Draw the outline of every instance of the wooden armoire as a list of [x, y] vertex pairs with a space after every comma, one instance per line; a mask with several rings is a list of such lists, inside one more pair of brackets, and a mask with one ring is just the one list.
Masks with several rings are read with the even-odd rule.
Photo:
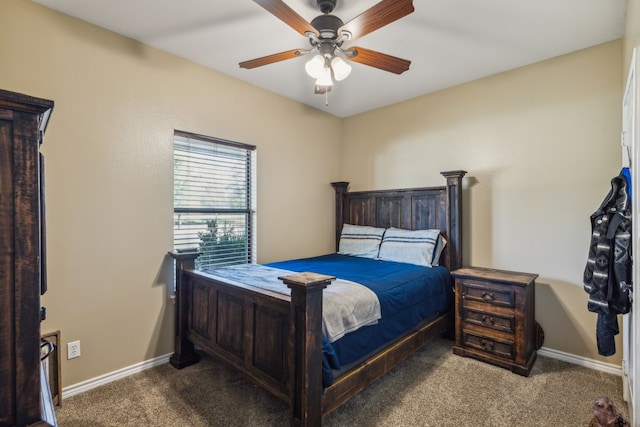
[[43, 174], [43, 159], [39, 149], [47, 122], [53, 107], [53, 102], [7, 91], [0, 90], [0, 426], [57, 425], [47, 379], [44, 375], [41, 359], [40, 323], [44, 320], [46, 312], [41, 306], [40, 299], [46, 288], [45, 230]]

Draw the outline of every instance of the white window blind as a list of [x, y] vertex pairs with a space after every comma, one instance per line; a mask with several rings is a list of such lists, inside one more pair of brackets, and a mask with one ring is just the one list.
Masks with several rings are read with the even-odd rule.
[[203, 269], [255, 262], [255, 163], [256, 151], [254, 146], [222, 140], [205, 136], [176, 131], [174, 137], [174, 249], [181, 251], [192, 249], [202, 252], [196, 263], [196, 269]]

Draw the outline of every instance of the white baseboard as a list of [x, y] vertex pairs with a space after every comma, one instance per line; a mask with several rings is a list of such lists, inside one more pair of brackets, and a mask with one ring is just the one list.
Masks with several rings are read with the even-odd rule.
[[63, 387], [61, 393], [63, 399], [92, 389], [111, 382], [128, 376], [163, 364], [168, 363], [171, 353], [144, 361], [95, 378], [84, 381], [67, 387]]
[[563, 361], [596, 370], [615, 375], [622, 376], [622, 370], [621, 366], [582, 357], [552, 349], [541, 347], [537, 352], [539, 355]]
[[[171, 353], [129, 366], [113, 372], [66, 387], [62, 388], [62, 399], [81, 393], [111, 382], [128, 376], [163, 364], [168, 363]], [[622, 370], [620, 366], [598, 361], [543, 347], [537, 351], [539, 355], [563, 361], [603, 372], [620, 376], [622, 375]]]

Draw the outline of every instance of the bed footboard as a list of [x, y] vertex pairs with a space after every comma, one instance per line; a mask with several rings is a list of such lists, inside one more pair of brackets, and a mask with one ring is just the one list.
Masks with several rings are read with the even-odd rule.
[[292, 274], [280, 278], [291, 290], [291, 297], [255, 288], [226, 284], [193, 269], [198, 252], [183, 253], [169, 252], [176, 261], [176, 296], [175, 347], [169, 363], [179, 369], [198, 362], [197, 346], [227, 364], [239, 370], [268, 391], [289, 404], [291, 426], [320, 426], [322, 414], [322, 345], [322, 291], [335, 277], [311, 273]]

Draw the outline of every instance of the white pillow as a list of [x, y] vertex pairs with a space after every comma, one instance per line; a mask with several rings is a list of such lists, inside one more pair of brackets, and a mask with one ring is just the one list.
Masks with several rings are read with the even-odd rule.
[[447, 243], [447, 241], [444, 236], [440, 234], [437, 240], [433, 255], [433, 260], [432, 258], [431, 265], [434, 266], [439, 266], [439, 261], [442, 253]]
[[348, 224], [344, 224], [341, 235], [338, 254], [377, 259], [382, 238], [385, 232], [385, 228], [381, 228], [366, 226], [360, 226]]
[[434, 254], [436, 243], [440, 234], [440, 230], [408, 230], [393, 228], [389, 228], [386, 232], [380, 246], [379, 258], [383, 260], [407, 263], [430, 267]]

